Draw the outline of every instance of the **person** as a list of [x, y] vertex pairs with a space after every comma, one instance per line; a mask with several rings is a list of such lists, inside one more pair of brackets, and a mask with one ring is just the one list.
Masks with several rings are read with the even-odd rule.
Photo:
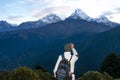
[[[63, 55], [65, 59], [66, 58], [69, 62], [70, 60], [70, 69], [69, 73], [71, 78], [69, 79], [64, 79], [67, 80], [75, 80], [75, 76], [74, 71], [75, 63], [78, 59], [78, 54], [75, 48], [74, 49], [74, 44], [72, 43], [68, 44], [67, 43], [64, 47], [65, 52], [64, 53]], [[59, 67], [59, 65], [63, 58], [62, 55], [59, 55], [58, 59], [56, 63], [53, 71], [55, 79], [56, 77], [57, 79], [57, 71]], [[73, 54], [72, 56], [71, 52], [72, 50]], [[61, 79], [60, 78], [60, 80], [61, 80]]]

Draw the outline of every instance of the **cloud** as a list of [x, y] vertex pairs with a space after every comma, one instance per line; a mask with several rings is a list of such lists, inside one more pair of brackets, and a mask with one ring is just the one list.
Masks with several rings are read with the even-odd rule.
[[13, 3], [5, 5], [8, 7], [14, 7], [18, 5], [19, 4]]
[[19, 24], [23, 22], [24, 20], [23, 21], [24, 17], [22, 16], [8, 16], [7, 19], [8, 22], [14, 24]]
[[22, 5], [26, 4], [26, 1], [17, 1], [18, 4], [22, 4]]
[[20, 0], [22, 1], [18, 1], [6, 4], [6, 6], [11, 7], [17, 7], [25, 5], [27, 2], [24, 0]]
[[[105, 12], [104, 11], [102, 15], [106, 16], [110, 16], [115, 14], [119, 14], [120, 12], [120, 7], [116, 8], [110, 11]], [[113, 18], [112, 16], [111, 18]]]
[[106, 11], [108, 12], [103, 12], [103, 14], [101, 15], [108, 16], [114, 14], [112, 11]]
[[46, 6], [52, 2], [54, 1], [48, 0], [26, 0], [27, 4], [34, 6], [42, 6], [40, 7]]
[[15, 24], [19, 24], [23, 22], [30, 21], [36, 21], [36, 19], [32, 17], [20, 16], [9, 16], [5, 19], [10, 23]]
[[120, 11], [120, 7], [119, 7], [117, 8], [115, 9], [119, 11]]
[[120, 15], [119, 17], [120, 13], [116, 13], [114, 14], [113, 14], [108, 17], [111, 21], [115, 22], [120, 23]]
[[50, 1], [52, 0], [26, 0], [31, 3], [36, 3], [40, 2], [45, 3]]
[[26, 0], [31, 3], [36, 3], [42, 0]]
[[[71, 12], [72, 11], [75, 9], [69, 6], [55, 6], [53, 7], [49, 7], [42, 10], [34, 10], [33, 13], [34, 14], [33, 17], [41, 18], [47, 15], [52, 13], [57, 14], [57, 15], [62, 17], [62, 18], [68, 15], [69, 14], [70, 16]], [[66, 10], [67, 10], [67, 11], [66, 12]], [[64, 14], [63, 15], [63, 13], [64, 13]]]
[[8, 16], [7, 19], [10, 20], [14, 20], [17, 21], [15, 20], [19, 21], [22, 17], [23, 19], [23, 16]]
[[114, 22], [120, 23], [120, 7], [118, 7], [110, 11], [102, 13], [104, 14], [104, 15], [108, 17], [108, 19]]
[[119, 7], [115, 9], [116, 11], [116, 13], [120, 13], [120, 7]]

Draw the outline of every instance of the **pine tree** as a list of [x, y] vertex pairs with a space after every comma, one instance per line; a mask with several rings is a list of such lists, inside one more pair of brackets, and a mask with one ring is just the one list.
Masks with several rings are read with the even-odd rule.
[[116, 53], [111, 53], [107, 56], [106, 57], [100, 67], [100, 71], [102, 72], [106, 72], [112, 76], [112, 77], [116, 78], [120, 77], [120, 58], [117, 54], [116, 56]]

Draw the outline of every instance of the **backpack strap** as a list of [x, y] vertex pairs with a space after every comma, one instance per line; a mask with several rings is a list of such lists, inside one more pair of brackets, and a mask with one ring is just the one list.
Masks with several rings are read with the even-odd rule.
[[64, 58], [65, 60], [64, 54], [61, 55], [63, 60]]
[[[67, 59], [63, 56], [65, 55], [63, 54], [61, 55], [63, 59]], [[70, 62], [72, 58], [72, 55], [71, 54], [70, 60], [67, 62], [71, 63]]]
[[69, 61], [69, 64], [72, 58], [72, 54], [71, 57]]

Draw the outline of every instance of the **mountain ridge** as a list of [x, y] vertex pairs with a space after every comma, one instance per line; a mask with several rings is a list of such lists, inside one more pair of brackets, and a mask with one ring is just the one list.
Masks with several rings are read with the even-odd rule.
[[[13, 26], [5, 21], [4, 21], [0, 21], [1, 24], [0, 26], [2, 26], [0, 29], [0, 31], [8, 31], [6, 30], [10, 31], [10, 30], [13, 31], [11, 30], [24, 29], [35, 28], [44, 26], [50, 24], [56, 23], [61, 21], [65, 21], [63, 20], [58, 16], [55, 14], [50, 14], [48, 15], [47, 15], [44, 17], [36, 21], [30, 21], [24, 22], [17, 26]], [[107, 19], [107, 17], [103, 16], [98, 17], [100, 18], [92, 18], [90, 17], [80, 9], [76, 9], [68, 18], [66, 18], [67, 20], [69, 18], [74, 19], [84, 20], [89, 22], [93, 22], [100, 23], [106, 25], [111, 26], [111, 28], [113, 28], [118, 25], [120, 25], [120, 24], [113, 22], [112, 22]], [[4, 22], [6, 22], [7, 25], [5, 25], [1, 25], [4, 24]], [[7, 24], [8, 25], [11, 25], [10, 26], [8, 30]]]

